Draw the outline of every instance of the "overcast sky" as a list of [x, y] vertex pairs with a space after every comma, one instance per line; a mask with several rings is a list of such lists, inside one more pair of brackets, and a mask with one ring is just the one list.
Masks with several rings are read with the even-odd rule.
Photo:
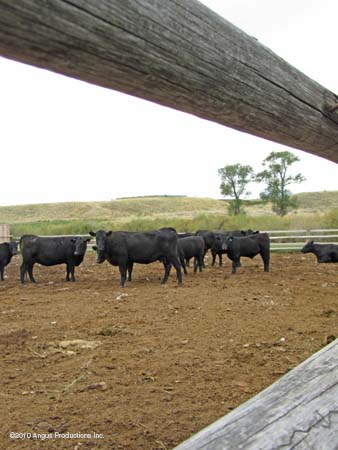
[[[218, 169], [228, 164], [251, 164], [255, 170], [260, 170], [262, 160], [272, 151], [290, 150], [301, 158], [301, 162], [294, 166], [294, 172], [300, 171], [307, 178], [306, 182], [291, 187], [292, 192], [326, 190], [338, 190], [338, 165], [320, 158], [209, 122], [190, 115], [43, 70], [0, 58], [0, 67], [1, 175], [0, 205], [72, 201], [93, 201], [110, 200], [119, 197], [162, 194], [220, 198]], [[338, 95], [337, 27], [338, 0], [202, 0], [211, 8], [268, 47], [298, 69]], [[253, 186], [251, 190], [254, 198], [262, 188]]]

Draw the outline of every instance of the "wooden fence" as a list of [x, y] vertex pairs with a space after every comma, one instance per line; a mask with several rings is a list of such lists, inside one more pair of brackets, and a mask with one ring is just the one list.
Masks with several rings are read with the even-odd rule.
[[265, 231], [269, 234], [271, 243], [271, 251], [298, 251], [304, 246], [305, 242], [309, 240], [313, 240], [319, 243], [333, 243], [338, 245], [338, 229], [312, 229], [308, 230], [304, 229], [302, 230], [275, 230]]

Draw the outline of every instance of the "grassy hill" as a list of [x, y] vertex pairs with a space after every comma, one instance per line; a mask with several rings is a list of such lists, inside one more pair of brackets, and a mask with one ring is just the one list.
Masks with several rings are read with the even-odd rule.
[[172, 197], [142, 197], [138, 198], [126, 198], [103, 202], [76, 202], [10, 206], [0, 207], [0, 223], [8, 223], [13, 224], [18, 223], [54, 220], [79, 220], [98, 219], [102, 220], [106, 219], [121, 222], [129, 221], [135, 218], [178, 217], [186, 217], [190, 218], [200, 214], [225, 214], [227, 204], [222, 200], [218, 200], [206, 198]]
[[299, 203], [299, 211], [316, 212], [326, 211], [333, 208], [338, 208], [338, 191], [322, 191], [320, 192], [310, 192], [300, 193], [296, 195]]
[[245, 215], [233, 217], [228, 215], [227, 210], [228, 202], [224, 200], [219, 200], [207, 198], [200, 198], [161, 196], [133, 198], [126, 198], [103, 202], [77, 202], [25, 205], [0, 207], [0, 223], [9, 223], [13, 234], [20, 235], [25, 233], [46, 234], [71, 234], [75, 233], [84, 234], [91, 228], [142, 230], [158, 228], [162, 226], [174, 226], [181, 231], [195, 230], [199, 228], [217, 229], [221, 228], [230, 229], [242, 229], [246, 228], [265, 229], [310, 228], [337, 227], [338, 223], [337, 210], [333, 210], [338, 207], [338, 191], [323, 191], [297, 194], [299, 209], [283, 218], [276, 216], [271, 210], [271, 206], [258, 200], [245, 200]]

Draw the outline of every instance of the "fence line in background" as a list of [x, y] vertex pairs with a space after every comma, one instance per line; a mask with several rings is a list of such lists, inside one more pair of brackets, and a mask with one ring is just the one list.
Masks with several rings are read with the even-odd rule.
[[[325, 243], [338, 244], [338, 229], [304, 229], [300, 230], [269, 230], [265, 231], [270, 235], [270, 247], [271, 251], [298, 251], [304, 246], [306, 241], [313, 240], [319, 243]], [[275, 235], [278, 233], [280, 235]]]
[[[307, 240], [313, 240], [319, 243], [330, 243], [338, 245], [338, 229], [310, 229], [308, 230], [305, 229], [301, 230], [267, 230], [261, 231], [268, 233], [270, 237], [271, 243], [270, 247], [272, 251], [299, 251], [304, 245]], [[76, 234], [72, 235], [50, 235], [44, 237], [72, 237], [76, 236], [83, 237], [89, 237], [88, 234]], [[89, 248], [95, 245], [94, 240], [88, 244]], [[13, 239], [19, 240], [21, 237], [13, 237]]]

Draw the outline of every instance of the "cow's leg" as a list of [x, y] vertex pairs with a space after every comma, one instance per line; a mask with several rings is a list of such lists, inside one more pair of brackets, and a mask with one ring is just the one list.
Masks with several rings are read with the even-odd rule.
[[264, 272], [269, 272], [269, 254], [261, 253], [261, 255], [264, 265]]
[[212, 251], [211, 254], [212, 252], [212, 266], [214, 266], [215, 265], [216, 257], [217, 254], [216, 253]]
[[[164, 277], [163, 278], [161, 282], [161, 284], [165, 284], [167, 282], [171, 269], [171, 264], [166, 258], [163, 262], [164, 267], [165, 271]], [[179, 263], [178, 262], [179, 267], [181, 267]]]
[[185, 275], [189, 274], [188, 273], [186, 267], [186, 265], [184, 257], [182, 256], [183, 257], [179, 257], [179, 261], [181, 265], [181, 266], [183, 269]]
[[[182, 276], [181, 267], [179, 262], [177, 258], [175, 256], [172, 260], [172, 265], [175, 267], [177, 276], [178, 283], [181, 284], [182, 282]], [[169, 277], [169, 272], [168, 275]], [[171, 265], [170, 266], [171, 268]], [[170, 272], [170, 269], [169, 270]]]
[[34, 283], [36, 282], [34, 277], [33, 274], [33, 269], [34, 263], [30, 263], [27, 268], [29, 277], [31, 282]]
[[237, 259], [233, 259], [232, 262], [232, 273], [235, 274], [236, 272], [237, 267], [239, 267], [239, 260]]
[[74, 276], [75, 267], [73, 263], [69, 262], [67, 264], [67, 270], [66, 281], [70, 281], [70, 278], [73, 283], [75, 280], [75, 274]]
[[129, 262], [127, 265], [127, 269], [128, 275], [127, 281], [130, 282], [132, 281], [132, 276], [133, 266], [133, 262]]
[[198, 264], [199, 264], [198, 261], [197, 257], [195, 255], [194, 260], [194, 268], [193, 270], [195, 274], [197, 272]]
[[127, 262], [125, 261], [121, 262], [120, 262], [119, 266], [120, 278], [120, 284], [123, 288], [124, 286], [126, 281], [127, 275]]
[[222, 266], [222, 254], [220, 253], [218, 254], [219, 258], [219, 266]]
[[4, 281], [4, 266], [1, 266], [0, 269], [1, 281]]
[[26, 283], [25, 282], [25, 275], [27, 271], [27, 268], [25, 263], [23, 262], [20, 267], [20, 279], [22, 284]]
[[203, 270], [203, 253], [201, 253], [198, 257], [198, 262], [199, 272], [202, 272]]

